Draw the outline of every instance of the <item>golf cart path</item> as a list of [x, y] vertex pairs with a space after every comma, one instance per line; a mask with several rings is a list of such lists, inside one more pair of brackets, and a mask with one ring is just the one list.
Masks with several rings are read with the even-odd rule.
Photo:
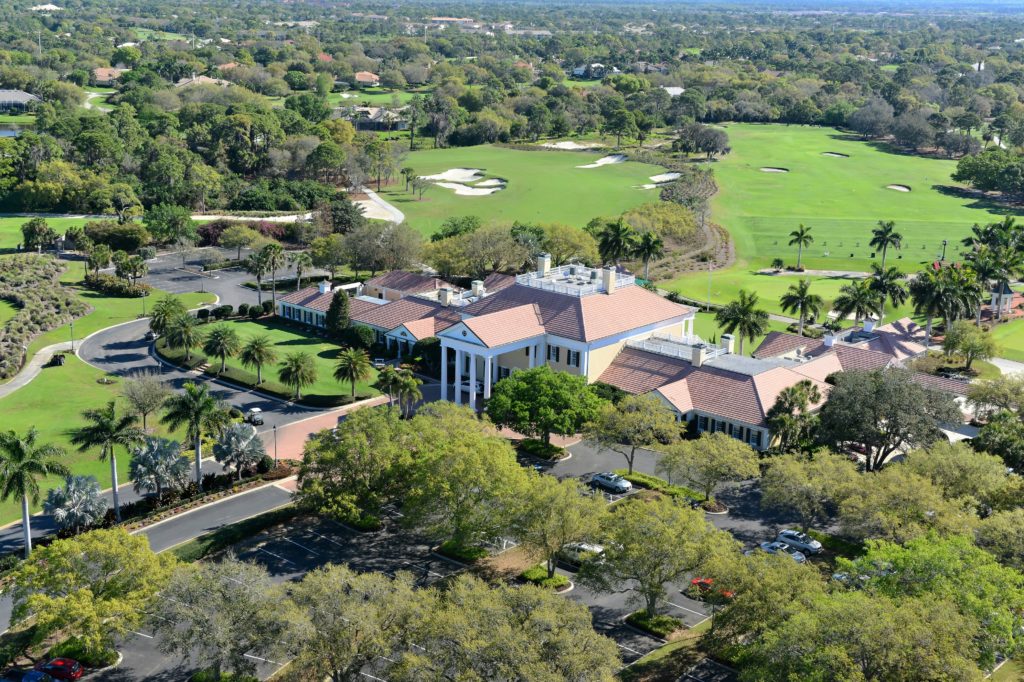
[[1003, 375], [1011, 375], [1024, 373], [1024, 363], [1002, 358], [993, 358], [988, 361], [997, 367]]
[[0, 385], [0, 400], [32, 381], [40, 372], [44, 365], [48, 363], [55, 353], [70, 350], [71, 342], [69, 341], [47, 346], [39, 350], [22, 368], [15, 376], [5, 383]]

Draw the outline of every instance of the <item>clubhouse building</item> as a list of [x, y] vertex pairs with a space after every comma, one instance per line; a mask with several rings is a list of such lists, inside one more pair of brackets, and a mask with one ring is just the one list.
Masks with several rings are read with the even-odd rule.
[[[550, 256], [543, 254], [536, 271], [516, 276], [494, 274], [463, 291], [435, 277], [403, 272], [386, 273], [361, 285], [348, 285], [350, 322], [372, 329], [378, 342], [405, 356], [417, 341], [435, 337], [440, 341], [442, 398], [475, 407], [490, 397], [494, 384], [515, 371], [543, 365], [615, 386], [630, 394], [653, 394], [699, 431], [724, 432], [762, 451], [771, 443], [766, 417], [782, 390], [806, 380], [819, 387], [823, 400], [829, 388], [825, 378], [838, 371], [894, 367], [924, 353], [923, 331], [907, 319], [877, 328], [870, 323], [819, 340], [772, 331], [750, 357], [734, 354], [734, 338], [724, 334], [719, 344], [709, 344], [694, 333], [695, 309], [672, 301], [638, 285], [632, 275], [617, 268], [592, 268], [581, 265], [551, 266]], [[325, 282], [278, 299], [278, 316], [320, 328], [333, 296], [343, 292]], [[963, 395], [967, 384], [919, 374], [922, 383]]]

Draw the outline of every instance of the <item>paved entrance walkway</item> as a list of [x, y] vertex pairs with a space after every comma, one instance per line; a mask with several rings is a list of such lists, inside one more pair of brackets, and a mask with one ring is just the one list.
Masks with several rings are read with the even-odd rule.
[[44, 365], [48, 363], [55, 353], [70, 350], [71, 342], [69, 341], [48, 346], [36, 352], [26, 365], [8, 382], [0, 385], [0, 398], [5, 397], [32, 381], [40, 372]]

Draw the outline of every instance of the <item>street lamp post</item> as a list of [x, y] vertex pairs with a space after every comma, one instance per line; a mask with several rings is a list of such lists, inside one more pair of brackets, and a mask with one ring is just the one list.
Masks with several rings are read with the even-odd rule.
[[277, 468], [278, 462], [277, 434], [277, 428], [276, 424], [273, 425], [274, 443], [274, 457], [275, 469]]
[[947, 244], [948, 244], [948, 240], [944, 239], [942, 242], [942, 247], [943, 245], [941, 260], [943, 262], [945, 261]]
[[74, 355], [74, 344], [75, 340], [74, 333], [74, 323], [71, 319], [70, 326], [71, 347], [71, 351]]

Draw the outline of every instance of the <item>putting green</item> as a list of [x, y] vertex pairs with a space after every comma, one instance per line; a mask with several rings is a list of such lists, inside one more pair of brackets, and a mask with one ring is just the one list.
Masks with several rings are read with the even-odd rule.
[[452, 189], [432, 185], [421, 199], [405, 190], [401, 178], [392, 186], [384, 188], [381, 196], [405, 213], [409, 224], [425, 235], [434, 232], [444, 220], [452, 216], [477, 215], [485, 221], [512, 222], [516, 220], [546, 223], [560, 222], [582, 228], [593, 217], [617, 215], [639, 204], [658, 200], [655, 192], [636, 188], [665, 170], [659, 166], [630, 162], [604, 165], [592, 168], [576, 168], [582, 165], [592, 164], [606, 154], [552, 151], [522, 151], [487, 145], [482, 146], [419, 151], [409, 154], [403, 165], [413, 168], [417, 175], [432, 175], [459, 168], [481, 169], [486, 179], [501, 179], [507, 182], [506, 188], [489, 195], [475, 196], [456, 195]]

